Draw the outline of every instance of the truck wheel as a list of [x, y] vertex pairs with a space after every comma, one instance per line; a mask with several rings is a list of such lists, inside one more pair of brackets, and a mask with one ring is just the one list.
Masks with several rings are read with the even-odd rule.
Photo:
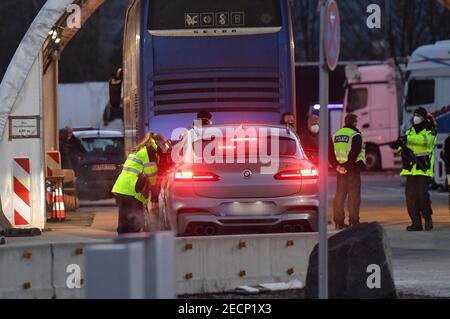
[[371, 171], [377, 171], [381, 169], [381, 157], [378, 148], [373, 146], [369, 146], [366, 150], [366, 170]]

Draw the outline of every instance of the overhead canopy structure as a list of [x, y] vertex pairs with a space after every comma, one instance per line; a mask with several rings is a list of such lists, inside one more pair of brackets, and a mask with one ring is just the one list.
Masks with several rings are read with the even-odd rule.
[[68, 12], [67, 9], [71, 4], [76, 4], [80, 6], [81, 10], [81, 27], [105, 0], [48, 0], [38, 14], [25, 35], [8, 67], [3, 80], [0, 85], [0, 99], [3, 103], [0, 107], [0, 139], [2, 138], [7, 121], [9, 115], [25, 82], [26, 78], [39, 54], [43, 51], [44, 66], [48, 65], [54, 50], [51, 50], [51, 38], [50, 31], [55, 28], [61, 30], [60, 35], [61, 40], [59, 47], [60, 53], [80, 29], [74, 28], [67, 28], [67, 19], [72, 12]]
[[[56, 126], [49, 127], [45, 120], [57, 113], [57, 94], [58, 72], [47, 72], [53, 65], [53, 70], [57, 70], [59, 56], [65, 47], [80, 29], [69, 27], [68, 19], [72, 19], [74, 12], [69, 5], [76, 4], [80, 10], [80, 28], [85, 23], [105, 0], [48, 0], [41, 9], [23, 38], [11, 61], [0, 85], [0, 155], [0, 198], [2, 205], [0, 209], [0, 214], [4, 214], [14, 227], [27, 228], [33, 227], [44, 228], [46, 218], [45, 203], [45, 182], [44, 178], [45, 166], [44, 152], [45, 148], [44, 138], [54, 133]], [[53, 85], [53, 89], [45, 91], [49, 83]], [[49, 93], [55, 97], [46, 99], [45, 95]], [[34, 134], [27, 135], [29, 127]], [[52, 32], [57, 31], [57, 38]], [[20, 130], [24, 128], [25, 132]]]

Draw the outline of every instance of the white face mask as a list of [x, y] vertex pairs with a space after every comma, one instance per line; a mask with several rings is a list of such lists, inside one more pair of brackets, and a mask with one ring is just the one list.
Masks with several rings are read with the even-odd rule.
[[319, 125], [317, 124], [315, 124], [310, 127], [310, 131], [315, 134], [317, 134], [319, 131]]
[[423, 122], [423, 118], [420, 116], [415, 115], [413, 118], [413, 121], [414, 125], [417, 125]]

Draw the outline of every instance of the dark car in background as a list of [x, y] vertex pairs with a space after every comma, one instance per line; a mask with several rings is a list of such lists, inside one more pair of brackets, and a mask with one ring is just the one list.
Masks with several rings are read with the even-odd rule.
[[74, 131], [74, 135], [81, 141], [84, 151], [79, 157], [78, 165], [74, 168], [76, 177], [75, 185], [77, 194], [80, 199], [91, 200], [99, 200], [111, 198], [113, 197], [111, 190], [116, 179], [120, 173], [124, 159], [124, 140], [123, 133], [119, 131], [89, 130], [84, 130], [80, 131]]

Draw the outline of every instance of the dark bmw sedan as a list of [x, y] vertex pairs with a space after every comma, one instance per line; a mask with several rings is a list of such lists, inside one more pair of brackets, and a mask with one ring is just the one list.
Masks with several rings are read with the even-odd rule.
[[118, 131], [87, 130], [85, 131], [75, 131], [74, 134], [81, 142], [84, 149], [84, 153], [80, 154], [78, 165], [75, 169], [76, 179], [75, 183], [77, 194], [80, 199], [95, 200], [107, 199], [113, 197], [111, 190], [115, 181], [121, 170], [122, 165], [124, 161], [124, 140], [123, 133]]

